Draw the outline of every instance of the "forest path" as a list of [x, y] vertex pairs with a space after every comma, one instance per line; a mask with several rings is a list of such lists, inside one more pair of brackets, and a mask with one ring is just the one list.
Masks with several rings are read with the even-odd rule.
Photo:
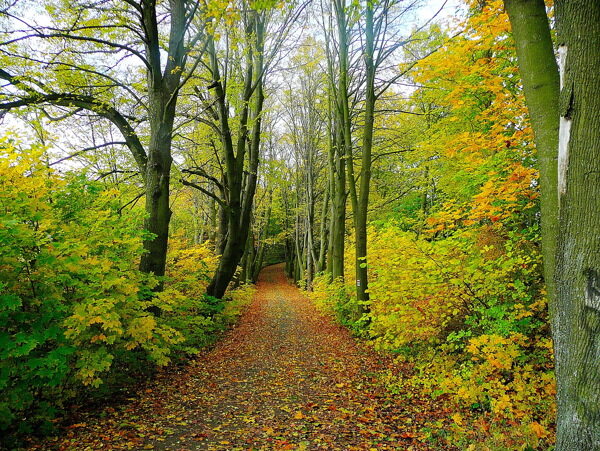
[[116, 409], [109, 408], [102, 418], [71, 426], [67, 437], [53, 444], [62, 449], [161, 449], [167, 450], [304, 449], [429, 449], [421, 440], [423, 421], [438, 421], [429, 402], [389, 394], [377, 379], [390, 363], [390, 359], [383, 357], [351, 337], [347, 330], [319, 314], [305, 296], [285, 279], [282, 265], [273, 265], [262, 270], [254, 301], [234, 328], [211, 350], [204, 353], [180, 372], [161, 376], [126, 405]]

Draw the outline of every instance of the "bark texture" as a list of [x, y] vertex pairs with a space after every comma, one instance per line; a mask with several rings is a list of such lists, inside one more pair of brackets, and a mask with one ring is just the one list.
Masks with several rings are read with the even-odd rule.
[[207, 294], [217, 298], [222, 298], [243, 256], [248, 236], [258, 172], [262, 115], [264, 99], [263, 81], [264, 73], [264, 45], [265, 17], [259, 13], [252, 11], [245, 28], [250, 44], [246, 50], [245, 71], [243, 83], [242, 106], [239, 112], [239, 125], [235, 142], [229, 122], [230, 110], [224, 83], [221, 74], [219, 57], [213, 38], [209, 39], [208, 51], [210, 55], [210, 68], [213, 79], [214, 99], [217, 106], [217, 113], [224, 161], [226, 170], [224, 183], [227, 194], [223, 220], [227, 230], [223, 236], [221, 257], [214, 275], [207, 289]]
[[600, 180], [600, 63], [600, 3], [596, 0], [560, 0], [555, 3], [559, 46], [561, 85], [559, 105], [560, 121], [559, 144], [559, 203], [560, 213], [555, 278], [557, 303], [553, 320], [558, 391], [557, 450], [600, 450]]

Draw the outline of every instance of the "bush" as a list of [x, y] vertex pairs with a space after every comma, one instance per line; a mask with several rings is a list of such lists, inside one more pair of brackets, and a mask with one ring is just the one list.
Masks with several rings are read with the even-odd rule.
[[[14, 437], [34, 431], [48, 432], [67, 401], [81, 394], [106, 393], [116, 387], [98, 387], [107, 382], [123, 385], [123, 375], [134, 370], [145, 374], [158, 365], [166, 365], [177, 352], [191, 353], [208, 344], [239, 315], [243, 306], [251, 300], [253, 289], [245, 286], [231, 293], [230, 300], [222, 301], [207, 297], [203, 294], [217, 259], [207, 245], [191, 246], [179, 239], [172, 240], [165, 290], [157, 295], [152, 291], [159, 281], [154, 277], [140, 272], [137, 267], [143, 251], [142, 240], [147, 236], [142, 227], [143, 215], [133, 210], [122, 211], [121, 193], [91, 181], [84, 176], [60, 176], [42, 164], [41, 150], [34, 148], [19, 149], [3, 140], [0, 144], [0, 360], [0, 435]], [[158, 310], [164, 312], [159, 317], [150, 312]]]
[[332, 316], [340, 323], [351, 329], [355, 333], [359, 335], [362, 331], [360, 320], [356, 319], [357, 306], [356, 299], [353, 295], [354, 291], [354, 287], [348, 285], [340, 278], [331, 281], [328, 274], [323, 273], [315, 276], [313, 280], [312, 291], [307, 292], [308, 296], [322, 313]]
[[[465, 448], [476, 443], [495, 444], [493, 449], [551, 446], [555, 392], [551, 349], [537, 240], [537, 227], [517, 232], [508, 231], [501, 225], [472, 225], [436, 239], [429, 235], [418, 236], [393, 224], [382, 224], [369, 228], [369, 322], [351, 322], [352, 314], [358, 309], [352, 280], [329, 282], [326, 275], [316, 276], [311, 296], [317, 307], [369, 337], [375, 348], [396, 354], [400, 360], [411, 362], [415, 375], [386, 375], [385, 382], [394, 393], [425, 392], [436, 398], [440, 396], [452, 411], [453, 427], [447, 436], [448, 440]], [[354, 273], [354, 248], [349, 242], [346, 257], [346, 274]]]
[[34, 427], [44, 430], [66, 400], [73, 396], [81, 385], [98, 386], [113, 364], [117, 353], [140, 348], [145, 358], [158, 364], [167, 364], [170, 346], [182, 338], [176, 330], [158, 323], [147, 308], [160, 300], [143, 295], [141, 288], [150, 289], [157, 282], [136, 270], [144, 233], [139, 226], [141, 218], [133, 214], [121, 214], [117, 191], [103, 189], [83, 176], [62, 178], [41, 164], [40, 151], [35, 149], [18, 150], [3, 141], [0, 158], [1, 205], [0, 228], [0, 398], [0, 429], [14, 428], [24, 433]]
[[183, 339], [174, 346], [175, 350], [185, 355], [196, 354], [199, 349], [215, 342], [221, 332], [234, 322], [240, 314], [243, 306], [251, 301], [254, 291], [252, 286], [244, 285], [229, 293], [225, 299], [218, 299], [205, 294], [211, 276], [216, 268], [218, 259], [207, 243], [194, 245], [179, 237], [175, 237], [170, 242], [169, 258], [167, 264], [165, 290], [158, 296], [169, 300], [169, 307], [161, 319], [172, 328], [181, 332]]

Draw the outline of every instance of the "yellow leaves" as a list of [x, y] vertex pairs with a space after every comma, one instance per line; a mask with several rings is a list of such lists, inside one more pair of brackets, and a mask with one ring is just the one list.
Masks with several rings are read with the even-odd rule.
[[107, 339], [106, 335], [102, 334], [97, 334], [99, 335], [92, 336], [90, 340], [91, 343], [94, 343], [99, 341], [106, 342], [107, 340]]
[[[533, 447], [538, 446], [538, 440], [549, 437], [549, 426], [554, 416], [554, 379], [551, 372], [541, 372], [528, 363], [522, 363], [528, 350], [528, 338], [521, 334], [513, 334], [507, 337], [490, 334], [471, 338], [466, 349], [475, 357], [471, 364], [464, 364], [458, 372], [456, 367], [457, 362], [445, 354], [436, 354], [431, 372], [446, 375], [439, 386], [443, 392], [453, 394], [453, 398], [461, 410], [453, 413], [451, 417], [455, 424], [455, 432], [464, 439], [465, 435], [475, 438], [477, 430], [486, 437], [485, 443], [492, 443], [491, 437], [500, 434], [495, 440], [505, 445], [505, 428], [518, 428], [518, 438]], [[465, 420], [463, 412], [476, 407], [481, 408], [487, 406], [485, 416]], [[470, 428], [464, 428], [463, 424], [468, 424]]]
[[512, 339], [502, 337], [498, 335], [481, 335], [481, 336], [471, 339], [467, 347], [467, 351], [473, 355], [472, 360], [479, 362], [485, 362], [490, 366], [492, 370], [507, 370], [511, 369], [514, 360], [520, 353]]
[[493, 405], [493, 411], [498, 414], [503, 412], [508, 409], [511, 409], [512, 405], [512, 403], [510, 398], [507, 393], [503, 393], [496, 399]]
[[534, 311], [529, 307], [526, 307], [522, 304], [518, 303], [514, 305], [515, 313], [515, 317], [516, 319], [520, 319], [530, 317], [534, 315]]
[[132, 341], [127, 344], [128, 349], [132, 349], [138, 345], [150, 341], [153, 337], [153, 333], [157, 325], [156, 319], [152, 316], [148, 315], [136, 318], [131, 321], [129, 326], [127, 332]]
[[455, 424], [459, 426], [463, 426], [464, 424], [463, 416], [462, 415], [458, 413], [454, 413], [451, 417]]
[[533, 207], [533, 205], [530, 201], [538, 197], [538, 193], [534, 190], [535, 183], [534, 182], [537, 177], [537, 172], [532, 168], [527, 168], [518, 163], [514, 163], [510, 168], [510, 172], [506, 175], [498, 175], [494, 174], [481, 188], [479, 192], [474, 198], [474, 205], [469, 214], [469, 219], [475, 221], [486, 219], [496, 222], [514, 215], [516, 211], [521, 211]]
[[549, 435], [549, 431], [543, 426], [539, 423], [534, 421], [530, 425], [531, 430], [533, 431], [538, 438], [543, 438]]
[[293, 417], [293, 418], [297, 420], [301, 420], [305, 418], [305, 416], [302, 412], [298, 411], [298, 413], [297, 411]]
[[[204, 293], [209, 281], [209, 277], [214, 271], [218, 262], [218, 258], [210, 248], [208, 243], [204, 243], [199, 245], [192, 245], [181, 236], [176, 236], [171, 239], [169, 243], [169, 249], [168, 260], [166, 270], [167, 276], [174, 281], [167, 286], [171, 291], [171, 297], [183, 296], [190, 298], [201, 298]], [[169, 296], [162, 296], [161, 301], [167, 304], [172, 304], [177, 301], [169, 300]]]
[[440, 231], [456, 229], [460, 224], [464, 222], [464, 212], [463, 207], [452, 201], [448, 201], [432, 216], [427, 217], [426, 222], [428, 227], [427, 232], [432, 234]]

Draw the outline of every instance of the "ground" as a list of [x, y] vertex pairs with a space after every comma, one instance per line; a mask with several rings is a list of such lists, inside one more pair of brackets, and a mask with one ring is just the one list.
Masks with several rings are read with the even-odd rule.
[[101, 414], [91, 414], [78, 423], [69, 425], [62, 435], [34, 447], [38, 449], [139, 449], [180, 450], [341, 449], [345, 450], [396, 449], [442, 449], [425, 439], [424, 427], [435, 421], [440, 422], [443, 415], [430, 399], [388, 393], [381, 381], [381, 375], [388, 371], [405, 370], [397, 367], [389, 356], [378, 354], [329, 318], [320, 315], [303, 293], [286, 280], [281, 264], [263, 269], [254, 301], [234, 328], [213, 349], [202, 354], [181, 371], [164, 373], [123, 405], [107, 407]]

